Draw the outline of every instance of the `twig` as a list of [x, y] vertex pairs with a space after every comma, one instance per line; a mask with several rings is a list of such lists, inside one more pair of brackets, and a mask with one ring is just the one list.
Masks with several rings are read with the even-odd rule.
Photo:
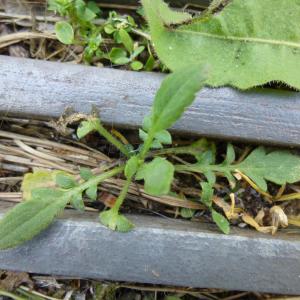
[[43, 32], [44, 33], [32, 32], [16, 32], [18, 33], [13, 33], [2, 36], [0, 36], [0, 49], [6, 47], [9, 43], [9, 45], [17, 43], [23, 40], [29, 39], [46, 38], [55, 40], [57, 39], [55, 35], [51, 33]]

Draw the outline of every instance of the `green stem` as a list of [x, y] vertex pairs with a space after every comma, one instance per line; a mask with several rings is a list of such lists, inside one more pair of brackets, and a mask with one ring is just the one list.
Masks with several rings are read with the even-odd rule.
[[230, 171], [234, 171], [236, 168], [236, 166], [234, 165], [230, 166], [228, 165], [224, 166], [220, 165], [207, 165], [202, 167], [196, 164], [185, 165], [181, 164], [179, 165], [175, 165], [175, 171], [180, 172], [190, 172], [203, 173], [209, 171], [222, 172], [222, 173]]
[[142, 160], [144, 160], [147, 154], [151, 147], [152, 143], [154, 139], [154, 135], [156, 135], [152, 132], [154, 131], [150, 131], [148, 134], [147, 138], [143, 145], [140, 153], [139, 154], [139, 158]]
[[0, 295], [2, 296], [9, 297], [15, 300], [25, 300], [25, 299], [9, 292], [8, 292], [1, 290], [0, 291]]
[[124, 144], [123, 144], [118, 140], [108, 131], [104, 128], [100, 122], [99, 123], [97, 127], [97, 130], [100, 135], [101, 135], [109, 142], [119, 149], [126, 157], [130, 157], [130, 153], [128, 149], [126, 148]]
[[117, 199], [112, 209], [114, 211], [117, 213], [119, 210], [128, 192], [128, 190], [132, 180], [131, 176], [129, 179], [128, 177]]
[[200, 150], [196, 148], [193, 148], [189, 146], [183, 146], [181, 147], [176, 147], [161, 149], [162, 150], [151, 151], [150, 155], [153, 156], [159, 155], [174, 154], [185, 154], [196, 155], [200, 153], [203, 149]]
[[91, 186], [96, 185], [97, 185], [101, 182], [114, 176], [120, 173], [124, 170], [125, 166], [123, 165], [124, 166], [120, 166], [113, 169], [104, 173], [102, 173], [94, 177], [80, 185], [74, 188], [68, 192], [68, 197], [71, 196], [72, 196], [84, 191]]

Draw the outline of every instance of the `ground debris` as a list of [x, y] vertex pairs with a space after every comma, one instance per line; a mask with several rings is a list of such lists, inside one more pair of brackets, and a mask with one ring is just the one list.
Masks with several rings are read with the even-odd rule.
[[25, 284], [30, 287], [33, 287], [33, 283], [31, 279], [27, 273], [21, 272], [1, 271], [0, 272], [0, 289], [2, 289], [8, 291], [12, 291], [19, 287], [21, 285]]

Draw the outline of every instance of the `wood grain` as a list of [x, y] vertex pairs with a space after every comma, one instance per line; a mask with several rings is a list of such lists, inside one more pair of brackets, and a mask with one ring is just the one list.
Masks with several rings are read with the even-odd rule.
[[[113, 232], [99, 223], [97, 214], [91, 213], [80, 213], [69, 210], [65, 212], [64, 217], [57, 221], [41, 234], [29, 242], [20, 247], [10, 250], [0, 251], [0, 269], [15, 270], [43, 274], [51, 274], [72, 277], [103, 279], [107, 280], [193, 287], [217, 288], [231, 290], [241, 290], [288, 294], [300, 294], [299, 276], [300, 264], [300, 242], [297, 237], [287, 236], [279, 233], [275, 237], [259, 234], [253, 231], [241, 230], [234, 228], [229, 236], [219, 233], [214, 226], [177, 220], [168, 220], [158, 217], [136, 216], [127, 216], [135, 223], [136, 227], [133, 231], [126, 233]], [[0, 209], [0, 218], [4, 210], [3, 205]]]
[[[80, 112], [89, 113], [93, 105], [99, 109], [102, 120], [110, 126], [136, 127], [140, 125], [144, 116], [149, 113], [155, 93], [164, 77], [163, 74], [125, 71], [106, 68], [100, 68], [77, 65], [0, 56], [0, 110], [3, 115], [34, 115], [42, 117], [59, 117], [67, 107], [71, 107]], [[195, 102], [186, 112], [181, 120], [172, 128], [183, 133], [231, 140], [300, 147], [300, 93], [267, 89], [260, 89], [243, 92], [228, 88], [213, 89], [205, 88], [198, 94]]]

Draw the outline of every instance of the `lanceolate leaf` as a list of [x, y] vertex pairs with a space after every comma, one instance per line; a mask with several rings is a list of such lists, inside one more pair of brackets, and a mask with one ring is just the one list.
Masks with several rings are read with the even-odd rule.
[[152, 132], [157, 133], [170, 127], [178, 120], [186, 108], [193, 102], [195, 95], [203, 86], [207, 77], [207, 72], [206, 68], [195, 63], [194, 65], [188, 66], [172, 74], [167, 76], [162, 83], [155, 97], [151, 118], [151, 127], [148, 133]]
[[[168, 27], [170, 23], [169, 17], [171, 10], [160, 0], [142, 0], [145, 11], [150, 27], [151, 35], [157, 54], [164, 64], [173, 71], [194, 63], [208, 63], [211, 67], [211, 72], [207, 83], [212, 86], [218, 86], [229, 85], [244, 89], [274, 81], [281, 81], [300, 90], [300, 29], [299, 25], [300, 15], [300, 0], [232, 0], [220, 13], [192, 20], [189, 24], [183, 24], [175, 29]], [[186, 13], [181, 15], [182, 20], [187, 21]], [[164, 14], [160, 13], [163, 6]], [[181, 20], [177, 15], [176, 20]]]
[[213, 209], [212, 210], [212, 216], [213, 220], [216, 224], [222, 231], [223, 233], [228, 234], [230, 233], [230, 225], [226, 218], [222, 215], [217, 212]]
[[65, 207], [69, 200], [68, 198], [63, 196], [63, 194], [59, 194], [58, 197], [46, 197], [36, 198], [33, 200], [29, 200], [18, 205], [8, 212], [0, 222], [0, 249], [5, 249], [17, 246], [29, 240], [46, 228]]

